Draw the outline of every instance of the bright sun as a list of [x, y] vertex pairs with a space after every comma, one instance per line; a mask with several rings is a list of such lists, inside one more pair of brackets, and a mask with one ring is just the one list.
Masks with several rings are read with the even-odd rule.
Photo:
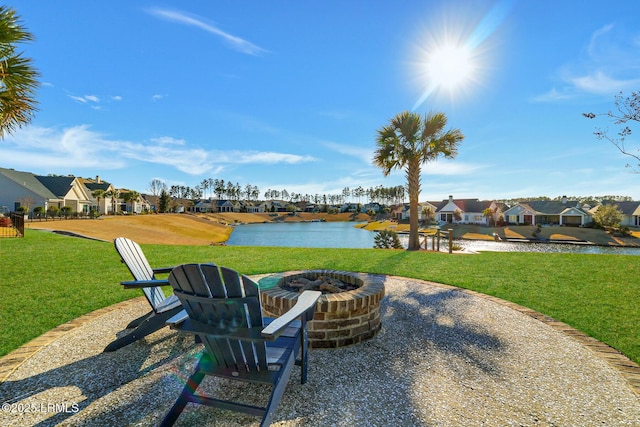
[[463, 87], [473, 76], [476, 68], [470, 50], [463, 46], [450, 44], [441, 46], [429, 53], [426, 63], [427, 71], [427, 77], [433, 87], [436, 88], [440, 87], [451, 91]]

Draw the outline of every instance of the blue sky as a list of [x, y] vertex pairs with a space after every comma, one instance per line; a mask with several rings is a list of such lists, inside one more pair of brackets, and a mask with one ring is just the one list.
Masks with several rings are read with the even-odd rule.
[[[640, 200], [640, 177], [624, 167], [630, 159], [592, 135], [596, 125], [615, 131], [616, 127], [606, 119], [590, 120], [581, 117], [583, 112], [605, 113], [614, 107], [614, 94], [640, 89], [640, 2], [630, 1], [396, 1], [110, 1], [106, 2], [27, 0], [10, 2], [37, 40], [22, 47], [41, 72], [38, 112], [32, 124], [0, 142], [0, 166], [42, 174], [71, 174], [88, 178], [98, 175], [118, 187], [147, 192], [151, 179], [194, 187], [207, 177], [258, 186], [262, 195], [268, 188], [306, 194], [340, 194], [343, 188], [404, 185], [402, 170], [385, 177], [371, 162], [377, 130], [403, 110], [445, 112], [451, 126], [465, 134], [457, 158], [423, 166], [421, 200], [440, 200], [448, 197], [494, 199], [536, 196], [626, 195]], [[464, 46], [469, 59], [450, 68], [449, 64], [428, 68], [443, 46]], [[459, 85], [449, 86], [448, 78], [459, 78]]]

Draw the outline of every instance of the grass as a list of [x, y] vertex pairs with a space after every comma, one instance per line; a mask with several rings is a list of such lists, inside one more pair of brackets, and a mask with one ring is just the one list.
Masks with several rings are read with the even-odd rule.
[[[152, 265], [158, 267], [190, 262], [215, 262], [238, 270], [245, 274], [252, 274], [301, 269], [324, 268], [395, 275], [434, 281], [470, 289], [518, 303], [564, 322], [619, 350], [640, 364], [640, 339], [638, 327], [640, 320], [640, 262], [637, 256], [546, 253], [483, 253], [479, 255], [452, 255], [427, 252], [408, 252], [403, 250], [286, 248], [169, 245], [143, 244], [143, 249]], [[140, 295], [138, 291], [124, 290], [117, 283], [130, 279], [130, 275], [110, 243], [75, 238], [31, 230], [24, 239], [0, 239], [0, 356], [5, 354], [56, 326], [93, 310]]]

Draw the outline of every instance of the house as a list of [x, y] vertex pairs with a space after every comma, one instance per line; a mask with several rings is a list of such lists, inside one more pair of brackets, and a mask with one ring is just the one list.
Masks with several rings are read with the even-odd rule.
[[560, 201], [537, 200], [521, 202], [505, 211], [504, 214], [506, 222], [510, 224], [545, 225], [556, 225], [583, 226], [591, 222], [591, 214], [582, 207], [578, 201], [570, 201], [564, 196]]
[[[215, 204], [214, 212], [226, 213], [235, 212], [236, 212], [236, 206], [232, 201], [228, 200], [218, 200]], [[239, 207], [238, 210], [239, 212]]]
[[[90, 210], [94, 210], [102, 214], [107, 214], [111, 212], [113, 204], [111, 198], [107, 195], [115, 190], [112, 184], [102, 181], [98, 175], [95, 179], [78, 178], [87, 189], [91, 201]], [[93, 195], [98, 191], [102, 192], [100, 198]]]
[[377, 213], [382, 212], [383, 208], [380, 204], [376, 202], [372, 202], [364, 205], [363, 210], [365, 212], [374, 211], [372, 212]]
[[[623, 213], [623, 218], [620, 224], [621, 226], [638, 227], [640, 226], [640, 201], [628, 201], [620, 202], [607, 200], [602, 202], [602, 205], [617, 205], [619, 211]], [[596, 212], [600, 205], [593, 208], [589, 211], [592, 215]]]
[[17, 171], [13, 169], [0, 168], [0, 206], [6, 206], [11, 210], [16, 210], [22, 206], [26, 206], [30, 212], [36, 207], [43, 207], [46, 211], [51, 207], [62, 208], [66, 206], [71, 207], [71, 212], [88, 213], [92, 202], [88, 190], [78, 178], [71, 176], [45, 176], [35, 175], [29, 172]]
[[344, 213], [346, 212], [350, 213], [354, 213], [358, 211], [358, 206], [360, 206], [356, 203], [343, 203], [340, 208], [340, 212]]
[[436, 218], [440, 221], [448, 223], [465, 224], [474, 224], [489, 225], [489, 220], [483, 213], [487, 209], [491, 209], [493, 213], [492, 221], [496, 220], [502, 212], [498, 209], [498, 205], [493, 201], [481, 201], [478, 199], [455, 199], [450, 195], [448, 200], [444, 200], [438, 204], [436, 211]]

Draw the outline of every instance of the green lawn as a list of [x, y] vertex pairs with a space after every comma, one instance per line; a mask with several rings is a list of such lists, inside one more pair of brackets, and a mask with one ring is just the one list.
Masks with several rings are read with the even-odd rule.
[[[141, 245], [152, 265], [158, 267], [190, 262], [213, 262], [236, 269], [245, 274], [253, 274], [302, 269], [336, 269], [403, 276], [429, 280], [475, 290], [521, 304], [566, 323], [620, 350], [635, 362], [640, 363], [640, 257], [629, 255], [598, 255], [543, 253], [483, 253], [479, 255], [454, 255], [396, 250], [354, 249], [318, 249], [247, 247]], [[118, 283], [131, 278], [111, 244], [30, 230], [24, 239], [0, 239], [0, 356], [5, 354], [56, 326], [91, 311], [142, 294], [133, 290], [123, 290]]]

